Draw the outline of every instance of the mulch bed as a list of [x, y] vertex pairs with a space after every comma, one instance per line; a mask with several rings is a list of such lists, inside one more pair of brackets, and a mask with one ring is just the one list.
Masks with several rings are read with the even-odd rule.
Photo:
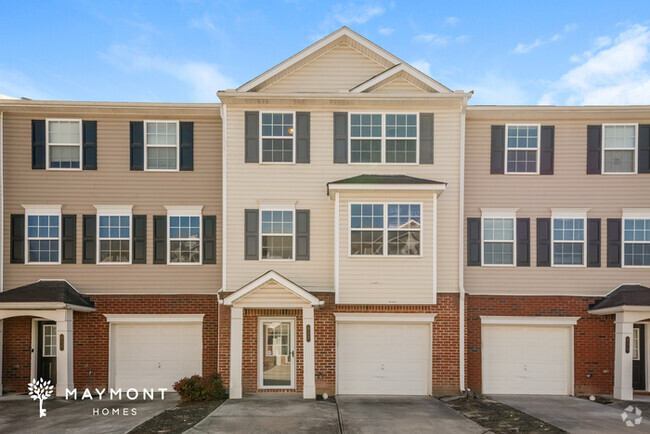
[[488, 399], [483, 397], [464, 397], [451, 400], [447, 400], [446, 404], [473, 421], [497, 434], [506, 433], [564, 433], [566, 432], [554, 426], [544, 422], [532, 416], [508, 406]]
[[181, 402], [176, 406], [157, 415], [130, 431], [129, 434], [161, 433], [168, 434], [179, 434], [191, 428], [206, 417], [224, 402], [224, 400], [218, 400], [216, 401]]

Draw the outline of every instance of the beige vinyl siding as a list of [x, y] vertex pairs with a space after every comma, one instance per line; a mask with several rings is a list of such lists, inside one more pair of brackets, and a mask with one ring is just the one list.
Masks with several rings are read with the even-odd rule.
[[[518, 208], [517, 217], [531, 218], [531, 267], [465, 267], [465, 289], [472, 294], [525, 294], [576, 295], [604, 295], [622, 283], [650, 284], [650, 268], [607, 268], [607, 218], [621, 218], [622, 208], [648, 208], [650, 204], [650, 175], [586, 175], [586, 160], [587, 126], [611, 122], [647, 123], [650, 118], [650, 109], [645, 115], [633, 114], [613, 108], [592, 115], [587, 108], [559, 112], [559, 108], [527, 112], [514, 109], [501, 111], [494, 115], [483, 112], [476, 114], [468, 110], [466, 145], [465, 217], [481, 217], [480, 208]], [[551, 218], [551, 208], [589, 208], [587, 218], [601, 218], [601, 268], [566, 267], [537, 267], [536, 218]], [[555, 144], [554, 175], [490, 175], [490, 126], [516, 122], [524, 123], [529, 122], [555, 126]], [[463, 229], [466, 236], [466, 222]]]
[[384, 71], [385, 67], [361, 53], [347, 44], [342, 43], [276, 82], [260, 91], [273, 93], [292, 92], [337, 92], [341, 90], [348, 90]]
[[279, 308], [298, 307], [309, 307], [310, 303], [298, 296], [274, 280], [271, 280], [235, 302], [233, 306], [244, 306], [248, 308], [271, 308], [275, 307]]
[[[277, 107], [277, 110], [309, 110], [311, 114], [311, 163], [290, 165], [244, 164], [244, 112], [259, 109], [255, 107], [236, 107], [229, 104], [227, 116], [228, 127], [227, 166], [227, 275], [226, 289], [230, 291], [238, 289], [271, 269], [276, 271], [309, 291], [334, 291], [334, 200], [327, 195], [326, 183], [366, 173], [387, 174], [407, 173], [412, 176], [448, 182], [447, 189], [439, 200], [438, 229], [440, 234], [438, 292], [453, 292], [458, 290], [458, 231], [459, 137], [460, 115], [458, 110], [434, 110], [429, 107], [410, 106], [410, 111], [435, 111], [434, 143], [435, 165], [385, 165], [333, 164], [333, 111], [344, 111], [346, 107], [292, 106]], [[244, 209], [258, 208], [261, 203], [283, 203], [295, 203], [295, 209], [309, 209], [311, 213], [310, 261], [258, 261], [244, 260]], [[385, 302], [387, 297], [368, 295], [364, 302]], [[361, 106], [353, 111], [390, 111], [394, 109], [365, 108]], [[387, 261], [379, 257], [375, 263], [378, 268]], [[431, 272], [421, 271], [429, 275], [431, 292], [433, 287]], [[341, 232], [348, 224], [341, 220]], [[355, 270], [348, 268], [344, 272], [356, 274]], [[399, 286], [394, 292], [404, 290]], [[402, 275], [408, 270], [401, 269]]]
[[404, 95], [417, 94], [421, 95], [427, 93], [425, 90], [417, 86], [410, 82], [406, 79], [402, 77], [399, 77], [371, 91], [374, 94], [399, 94]]
[[[10, 215], [14, 213], [23, 214], [26, 210], [20, 205], [62, 204], [62, 214], [75, 214], [77, 218], [76, 264], [48, 265], [9, 264], [9, 242], [4, 243], [5, 267], [4, 288], [9, 289], [42, 279], [66, 279], [83, 293], [199, 293], [216, 292], [221, 286], [221, 146], [222, 136], [220, 119], [217, 110], [206, 110], [203, 117], [176, 117], [172, 119], [194, 122], [194, 171], [168, 172], [130, 171], [130, 121], [169, 119], [169, 116], [154, 115], [144, 118], [140, 115], [85, 114], [72, 112], [52, 114], [51, 112], [18, 113], [5, 113], [4, 149], [5, 181], [5, 239], [10, 240]], [[133, 205], [133, 215], [147, 214], [147, 264], [121, 265], [82, 264], [82, 214], [96, 214], [95, 205]], [[203, 215], [217, 215], [217, 265], [153, 265], [153, 215], [166, 215], [165, 205], [203, 205]], [[97, 151], [98, 171], [31, 170], [31, 119], [78, 118], [97, 121]]]

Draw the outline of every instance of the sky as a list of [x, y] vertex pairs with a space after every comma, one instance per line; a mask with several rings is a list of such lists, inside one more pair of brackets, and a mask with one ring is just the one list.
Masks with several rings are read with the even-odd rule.
[[345, 25], [452, 89], [475, 90], [470, 105], [515, 105], [519, 104], [586, 105], [650, 104], [650, 1], [552, 1], [354, 1], [271, 0], [259, 1], [161, 0], [155, 1], [89, 0], [29, 1], [0, 0], [0, 94], [35, 99], [94, 101], [173, 102], [218, 102], [215, 91], [238, 87], [340, 27]]

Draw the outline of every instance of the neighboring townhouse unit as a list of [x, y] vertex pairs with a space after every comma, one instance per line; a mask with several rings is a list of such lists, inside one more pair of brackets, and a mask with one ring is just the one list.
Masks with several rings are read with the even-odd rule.
[[645, 329], [650, 315], [650, 139], [650, 106], [633, 107], [470, 107], [467, 113], [465, 176], [466, 258], [464, 285], [467, 295], [467, 387], [489, 393], [562, 394], [614, 394], [616, 398], [631, 399], [633, 390], [650, 391], [648, 355], [650, 347]]
[[217, 297], [221, 276], [221, 244], [216, 232], [221, 218], [221, 124], [218, 104], [159, 104], [56, 102], [9, 100], [0, 102], [3, 143], [3, 271], [0, 297], [2, 384], [4, 391], [24, 391], [30, 379], [40, 377], [55, 382], [57, 395], [63, 395], [66, 388], [105, 387], [123, 388], [168, 387], [183, 376], [217, 371]]

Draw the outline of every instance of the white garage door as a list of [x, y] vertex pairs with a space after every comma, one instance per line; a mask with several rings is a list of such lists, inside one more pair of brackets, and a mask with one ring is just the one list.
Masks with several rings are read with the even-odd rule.
[[202, 324], [114, 324], [111, 331], [114, 380], [114, 387], [123, 389], [136, 388], [166, 388], [171, 390], [173, 383], [184, 377], [202, 373]]
[[342, 394], [426, 395], [428, 391], [429, 371], [431, 371], [431, 349], [430, 324], [416, 324], [342, 323], [337, 325], [337, 393]]
[[570, 394], [570, 384], [572, 377], [571, 327], [563, 327], [508, 325], [483, 325], [482, 332], [483, 393], [502, 394], [536, 394], [565, 395]]

